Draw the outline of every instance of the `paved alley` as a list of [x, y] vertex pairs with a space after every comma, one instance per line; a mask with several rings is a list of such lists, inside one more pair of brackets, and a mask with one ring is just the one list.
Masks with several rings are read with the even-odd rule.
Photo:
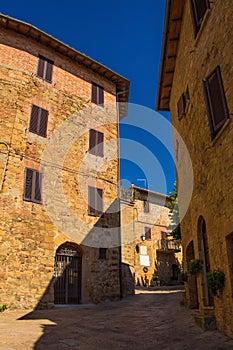
[[81, 350], [118, 350], [122, 349], [133, 350], [168, 350], [173, 349], [212, 350], [216, 349], [227, 350], [233, 349], [233, 340], [216, 331], [204, 331], [194, 324], [193, 312], [180, 305], [180, 290], [164, 289], [151, 291], [137, 290], [136, 295], [117, 302], [112, 302], [95, 305], [83, 305], [72, 307], [57, 307], [51, 310], [40, 310], [30, 313], [23, 311], [6, 311], [0, 315], [0, 350], [27, 350], [31, 349], [44, 350], [76, 349]]

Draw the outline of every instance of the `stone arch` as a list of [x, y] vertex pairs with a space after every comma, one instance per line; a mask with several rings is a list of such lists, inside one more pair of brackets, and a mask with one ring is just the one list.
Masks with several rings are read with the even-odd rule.
[[[197, 284], [197, 280], [196, 276], [189, 276], [188, 283], [188, 303], [190, 308], [195, 309], [199, 307], [198, 295]], [[187, 266], [189, 264], [191, 260], [195, 259], [194, 243], [193, 240], [192, 241], [191, 240], [186, 248], [186, 262]]]
[[56, 251], [55, 257], [54, 272], [55, 279], [54, 286], [54, 300], [55, 304], [79, 304], [81, 301], [81, 292], [82, 270], [82, 256], [83, 254], [81, 248], [75, 243], [69, 242], [65, 242], [58, 247]]
[[203, 216], [199, 216], [197, 225], [198, 243], [199, 256], [203, 263], [203, 267], [201, 273], [202, 293], [204, 306], [212, 306], [213, 304], [213, 297], [211, 296], [207, 287], [207, 277], [206, 279], [207, 274], [210, 270], [209, 248], [208, 242], [208, 238], [207, 233], [206, 224], [205, 220]]

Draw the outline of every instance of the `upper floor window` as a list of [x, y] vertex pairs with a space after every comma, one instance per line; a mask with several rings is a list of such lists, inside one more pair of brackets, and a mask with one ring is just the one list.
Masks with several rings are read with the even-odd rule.
[[104, 147], [104, 142], [103, 144], [104, 138], [104, 134], [101, 132], [97, 131], [93, 129], [90, 129], [89, 134], [89, 153], [90, 153], [97, 156], [103, 157]]
[[40, 55], [39, 54], [38, 59], [37, 76], [47, 81], [48, 82], [52, 82], [52, 75], [54, 62], [53, 61], [45, 57]]
[[147, 240], [151, 240], [151, 228], [150, 227], [146, 227], [144, 228], [145, 234], [145, 239]]
[[147, 200], [145, 200], [143, 201], [144, 205], [144, 213], [149, 213], [149, 201]]
[[29, 201], [37, 203], [41, 203], [42, 201], [42, 173], [36, 170], [28, 168], [26, 168], [25, 171], [24, 193], [23, 199], [27, 201]]
[[99, 259], [106, 260], [107, 258], [107, 248], [99, 248]]
[[104, 88], [101, 86], [100, 86], [93, 82], [92, 85], [92, 97], [91, 101], [96, 104], [98, 105], [102, 105], [103, 107], [104, 103]]
[[195, 36], [196, 36], [201, 26], [201, 24], [205, 15], [206, 11], [210, 8], [209, 1], [210, 0], [190, 0], [191, 2], [191, 11], [194, 29]]
[[222, 80], [220, 68], [218, 65], [206, 78], [203, 82], [204, 86], [205, 99], [206, 103], [207, 111], [209, 122], [211, 133], [211, 138], [213, 139], [221, 128], [227, 119], [229, 119], [229, 113], [226, 99]]
[[94, 216], [101, 216], [101, 215], [103, 212], [103, 190], [95, 187], [89, 186], [88, 187], [88, 214]]
[[48, 115], [48, 111], [42, 108], [35, 105], [32, 105], [30, 120], [29, 127], [29, 131], [34, 133], [40, 136], [45, 137], [47, 136], [47, 131]]

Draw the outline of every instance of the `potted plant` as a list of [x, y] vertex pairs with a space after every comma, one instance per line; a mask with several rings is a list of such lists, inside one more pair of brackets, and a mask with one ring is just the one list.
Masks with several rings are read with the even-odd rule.
[[208, 288], [212, 295], [219, 297], [220, 297], [220, 293], [221, 294], [225, 284], [225, 276], [224, 272], [215, 270], [212, 272], [208, 272], [207, 275], [207, 284]]
[[187, 267], [189, 273], [194, 276], [198, 276], [196, 275], [201, 271], [202, 267], [202, 261], [198, 259], [194, 259], [190, 261]]

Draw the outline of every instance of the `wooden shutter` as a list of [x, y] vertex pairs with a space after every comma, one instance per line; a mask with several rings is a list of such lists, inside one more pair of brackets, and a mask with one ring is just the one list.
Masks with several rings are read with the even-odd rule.
[[96, 211], [95, 196], [95, 190], [97, 190], [93, 187], [89, 186], [88, 189], [88, 214], [91, 215], [96, 215]]
[[47, 64], [46, 69], [45, 80], [49, 82], [52, 82], [52, 75], [54, 62], [48, 59], [47, 60]]
[[40, 115], [39, 127], [38, 134], [39, 135], [43, 137], [46, 137], [47, 136], [47, 132], [48, 116], [48, 111], [44, 109], [41, 108]]
[[209, 1], [210, 0], [190, 0], [191, 4], [191, 11], [194, 29], [195, 36], [196, 36], [199, 30], [203, 19], [207, 10], [208, 9], [210, 8]]
[[99, 216], [103, 213], [103, 190], [98, 188], [96, 190], [96, 205], [97, 209], [96, 211], [96, 215]]
[[42, 199], [42, 173], [38, 171], [34, 171], [34, 185], [33, 198], [32, 198], [34, 202], [41, 203]]
[[98, 104], [102, 106], [104, 105], [104, 91], [103, 87], [99, 86], [98, 87]]
[[181, 119], [183, 115], [185, 115], [186, 106], [186, 102], [185, 95], [183, 92], [181, 96], [179, 99], [177, 104], [178, 114], [178, 119]]
[[144, 228], [145, 234], [145, 239], [147, 240], [151, 240], [151, 228], [150, 227], [146, 227]]
[[97, 154], [95, 155], [102, 157], [103, 157], [104, 153], [103, 152], [104, 142], [103, 144], [104, 138], [104, 134], [101, 132], [97, 132]]
[[43, 57], [39, 55], [38, 60], [37, 75], [38, 76], [42, 78], [44, 78], [45, 62], [44, 58]]
[[94, 83], [92, 83], [92, 97], [91, 101], [96, 104], [98, 103], [97, 98], [97, 85]]
[[25, 171], [24, 189], [24, 200], [28, 200], [31, 201], [32, 195], [32, 188], [33, 174], [33, 170], [28, 168], [26, 168]]
[[97, 138], [96, 130], [92, 129], [90, 129], [89, 132], [89, 151], [90, 153], [95, 155], [96, 150], [95, 149]]
[[148, 213], [149, 211], [149, 202], [146, 200], [144, 200], [144, 213]]
[[29, 131], [37, 134], [38, 133], [38, 129], [39, 117], [40, 107], [36, 106], [37, 105], [32, 105], [31, 114], [30, 118]]
[[225, 122], [229, 117], [229, 113], [223, 85], [220, 68], [218, 65], [215, 70], [211, 72], [209, 76], [203, 82], [204, 91], [208, 117], [211, 133], [212, 140], [217, 133], [221, 128]]

